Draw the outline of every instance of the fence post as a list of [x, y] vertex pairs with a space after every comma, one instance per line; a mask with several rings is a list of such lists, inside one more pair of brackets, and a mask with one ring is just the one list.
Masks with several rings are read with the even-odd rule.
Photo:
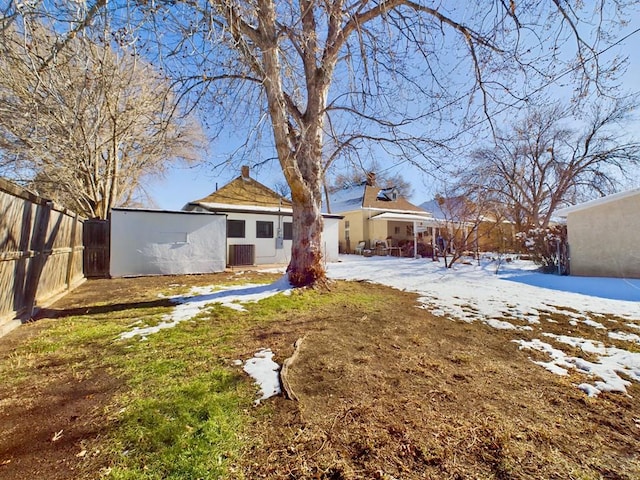
[[27, 276], [25, 284], [25, 311], [29, 318], [33, 316], [38, 287], [41, 275], [46, 261], [44, 249], [46, 238], [52, 207], [51, 201], [46, 201], [38, 205], [32, 247], [34, 254], [27, 270]]

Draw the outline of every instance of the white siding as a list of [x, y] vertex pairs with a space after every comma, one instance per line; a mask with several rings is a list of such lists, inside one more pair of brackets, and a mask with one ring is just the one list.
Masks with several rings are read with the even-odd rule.
[[340, 219], [336, 218], [324, 218], [323, 240], [322, 238], [323, 245], [324, 257], [327, 262], [335, 262], [338, 260], [339, 248], [339, 229]]
[[[234, 245], [255, 245], [255, 265], [276, 264], [288, 264], [291, 258], [292, 240], [282, 240], [282, 248], [278, 248], [279, 244], [277, 240], [279, 229], [283, 233], [283, 224], [292, 222], [292, 215], [262, 212], [249, 213], [224, 210], [228, 220], [243, 220], [245, 224], [245, 238], [227, 238], [227, 262], [229, 246]], [[322, 237], [322, 247], [325, 261], [334, 262], [338, 260], [339, 218], [324, 218], [324, 229]], [[257, 221], [264, 221], [273, 222], [273, 238], [257, 238]], [[199, 212], [208, 211], [201, 206], [194, 206], [192, 211]]]
[[[282, 229], [283, 222], [292, 222], [292, 216], [280, 216], [276, 214], [248, 213], [242, 213], [231, 212], [227, 213], [227, 220], [243, 220], [245, 223], [245, 238], [227, 238], [227, 245], [248, 244], [255, 245], [255, 265], [274, 264], [288, 264], [290, 259], [292, 240], [283, 240], [283, 248], [277, 248], [277, 239], [279, 228]], [[257, 238], [257, 222], [273, 222], [273, 238]]]

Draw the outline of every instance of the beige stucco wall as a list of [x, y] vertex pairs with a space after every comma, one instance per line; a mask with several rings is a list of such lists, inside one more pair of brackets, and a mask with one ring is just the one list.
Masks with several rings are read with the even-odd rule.
[[568, 239], [570, 248], [570, 267], [572, 275], [587, 276], [601, 276], [630, 278], [640, 278], [640, 193], [631, 196], [567, 214]]
[[[360, 241], [366, 240], [363, 229], [362, 212], [360, 210], [342, 213], [340, 214], [345, 217], [339, 221], [339, 234], [338, 234], [340, 249], [343, 253], [353, 253], [354, 249]], [[347, 238], [347, 228], [346, 230], [347, 221], [349, 226], [348, 231], [348, 241]]]

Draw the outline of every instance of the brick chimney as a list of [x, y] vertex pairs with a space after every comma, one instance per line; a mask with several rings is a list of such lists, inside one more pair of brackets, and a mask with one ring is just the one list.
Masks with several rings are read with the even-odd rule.
[[249, 175], [250, 170], [249, 166], [245, 165], [244, 164], [241, 168], [241, 175], [243, 179], [249, 179], [250, 177], [250, 173]]
[[373, 172], [368, 172], [367, 174], [367, 178], [366, 183], [368, 186], [376, 186], [376, 174]]

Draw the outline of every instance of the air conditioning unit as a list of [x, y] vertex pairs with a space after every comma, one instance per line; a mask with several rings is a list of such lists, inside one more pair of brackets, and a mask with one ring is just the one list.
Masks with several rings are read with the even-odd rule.
[[254, 265], [255, 263], [255, 245], [249, 244], [237, 244], [235, 245], [229, 245], [229, 266]]

